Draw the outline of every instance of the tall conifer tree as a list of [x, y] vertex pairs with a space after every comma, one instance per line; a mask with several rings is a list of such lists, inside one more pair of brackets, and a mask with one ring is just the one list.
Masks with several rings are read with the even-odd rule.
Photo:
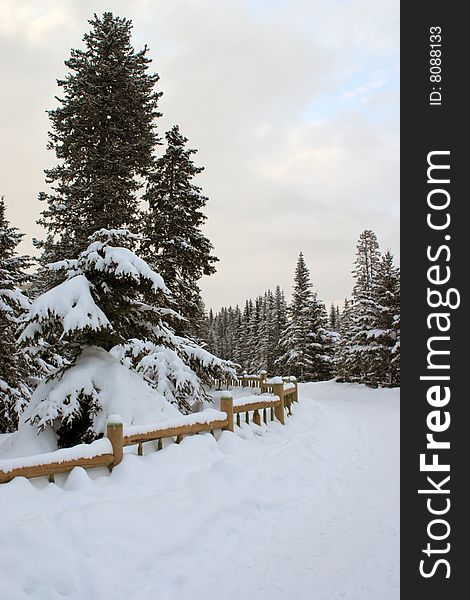
[[377, 377], [379, 384], [386, 386], [400, 385], [400, 367], [399, 363], [400, 353], [400, 280], [399, 269], [394, 266], [393, 256], [389, 250], [382, 256], [379, 266], [375, 283], [374, 296], [377, 307], [377, 327], [374, 333], [375, 340], [378, 346]]
[[377, 385], [377, 364], [379, 360], [376, 341], [370, 332], [377, 328], [377, 306], [374, 294], [377, 274], [380, 260], [379, 246], [375, 233], [371, 230], [364, 230], [360, 235], [357, 246], [356, 257], [353, 273], [355, 280], [352, 297], [353, 305], [350, 324], [347, 336], [348, 340], [347, 350], [350, 354], [349, 360], [350, 364], [349, 374], [351, 380], [372, 385]]
[[[154, 90], [159, 75], [147, 73], [150, 64], [147, 47], [137, 53], [131, 45], [132, 21], [106, 12], [101, 18], [96, 15], [89, 22], [93, 29], [83, 37], [85, 49], [72, 49], [70, 58], [64, 62], [70, 71], [58, 84], [62, 89], [58, 107], [48, 112], [52, 124], [48, 148], [54, 151], [60, 163], [56, 166], [45, 171], [47, 183], [51, 185], [51, 193], [40, 193], [39, 199], [48, 204], [39, 221], [47, 230], [47, 239], [36, 244], [42, 250], [41, 261], [43, 265], [66, 257], [75, 258], [89, 245], [89, 237], [102, 228], [109, 230], [127, 228], [135, 230], [138, 219], [138, 191], [143, 184], [142, 177], [146, 177], [153, 167], [153, 151], [159, 141], [155, 129], [154, 120], [161, 115], [157, 110], [158, 97], [162, 94]], [[42, 291], [55, 283], [53, 278], [45, 272], [37, 286]]]
[[191, 332], [191, 323], [196, 313], [200, 298], [199, 279], [204, 275], [209, 275], [215, 272], [214, 264], [218, 259], [211, 254], [213, 247], [209, 240], [203, 235], [201, 228], [206, 218], [202, 211], [207, 201], [200, 188], [193, 183], [194, 177], [203, 171], [203, 167], [196, 167], [191, 159], [197, 150], [186, 148], [187, 138], [180, 133], [179, 128], [176, 124], [166, 135], [167, 146], [165, 154], [157, 160], [145, 197], [149, 205], [149, 210], [145, 217], [143, 229], [146, 240], [143, 247], [147, 260], [161, 273], [173, 295], [175, 306], [179, 313], [188, 320], [188, 324], [181, 329], [186, 332]]
[[355, 283], [351, 301], [347, 301], [341, 318], [341, 340], [339, 345], [338, 372], [338, 380], [364, 383], [372, 387], [398, 385], [400, 380], [400, 291], [399, 270], [393, 265], [393, 255], [387, 251], [381, 258], [376, 235], [370, 230], [365, 230], [359, 238], [354, 271]]
[[15, 431], [19, 415], [29, 398], [29, 391], [26, 381], [28, 373], [27, 364], [23, 355], [18, 352], [16, 337], [18, 322], [29, 306], [29, 302], [19, 288], [28, 279], [24, 271], [30, 264], [30, 260], [26, 257], [17, 255], [16, 249], [23, 236], [16, 228], [11, 226], [6, 217], [4, 200], [1, 196], [0, 201], [0, 429], [1, 433]]
[[295, 271], [292, 301], [289, 307], [289, 321], [281, 341], [281, 345], [284, 350], [284, 354], [280, 359], [290, 373], [302, 380], [309, 381], [330, 378], [333, 364], [333, 346], [326, 329], [327, 319], [326, 309], [313, 293], [310, 275], [302, 253], [300, 253]]

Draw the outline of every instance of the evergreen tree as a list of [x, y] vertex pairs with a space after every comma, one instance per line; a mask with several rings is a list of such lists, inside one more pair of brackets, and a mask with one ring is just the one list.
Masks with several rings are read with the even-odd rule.
[[[50, 268], [63, 271], [66, 280], [38, 297], [33, 303], [20, 339], [26, 347], [38, 347], [44, 338], [59, 354], [68, 353], [72, 362], [49, 376], [48, 394], [41, 401], [31, 419], [42, 429], [49, 425], [55, 428], [61, 447], [91, 441], [101, 433], [96, 428], [96, 418], [102, 408], [101, 390], [87, 388], [72, 378], [72, 383], [64, 384], [69, 371], [89, 347], [101, 348], [142, 374], [147, 381], [184, 412], [191, 410], [187, 399], [200, 400], [207, 397], [202, 384], [218, 376], [232, 372], [232, 367], [205, 351], [192, 341], [175, 335], [169, 320], [175, 314], [165, 306], [169, 292], [161, 276], [133, 251], [140, 238], [126, 230], [103, 230], [94, 235], [88, 248], [75, 259], [68, 259], [52, 264]], [[58, 402], [57, 393], [51, 393], [51, 386], [69, 392]]]
[[197, 306], [193, 320], [190, 325], [191, 325], [190, 332], [194, 339], [203, 346], [207, 346], [209, 343], [209, 318], [206, 312], [205, 306], [202, 298], [198, 298]]
[[388, 250], [381, 259], [377, 273], [374, 292], [374, 296], [378, 311], [376, 327], [373, 333], [377, 346], [377, 380], [380, 385], [388, 386], [399, 385], [400, 381], [399, 351], [400, 345], [400, 277], [398, 268], [394, 267], [393, 256]]
[[311, 345], [314, 350], [312, 358], [311, 378], [314, 380], [327, 380], [331, 378], [335, 371], [335, 354], [337, 339], [336, 333], [331, 330], [328, 323], [328, 318], [326, 308], [323, 302], [314, 294], [312, 300], [311, 335]]
[[329, 313], [328, 317], [329, 327], [331, 331], [339, 332], [340, 326], [340, 314], [339, 307], [332, 302], [330, 306]]
[[[59, 107], [48, 112], [52, 123], [48, 148], [54, 150], [60, 164], [46, 171], [46, 182], [51, 186], [51, 194], [41, 193], [39, 199], [48, 204], [39, 222], [48, 232], [45, 241], [35, 242], [42, 251], [41, 265], [68, 257], [74, 258], [87, 248], [90, 236], [102, 228], [109, 229], [135, 228], [138, 221], [138, 190], [143, 186], [142, 177], [147, 177], [153, 166], [153, 152], [158, 140], [153, 120], [161, 114], [156, 110], [160, 93], [153, 91], [159, 75], [147, 73], [150, 61], [147, 47], [136, 53], [131, 44], [132, 21], [105, 12], [101, 18], [96, 15], [89, 22], [92, 27], [91, 31], [84, 35], [85, 50], [72, 49], [70, 58], [65, 63], [69, 70], [66, 78], [57, 82], [63, 91]], [[41, 292], [57, 282], [48, 271], [43, 271], [36, 286]]]
[[377, 350], [378, 346], [372, 333], [376, 328], [378, 311], [375, 296], [375, 288], [376, 278], [379, 266], [380, 256], [379, 247], [375, 233], [371, 230], [366, 230], [361, 233], [357, 246], [356, 259], [353, 271], [355, 282], [352, 295], [353, 309], [348, 335], [348, 349], [351, 354], [350, 361], [350, 380], [374, 386], [378, 385], [378, 365], [380, 361]]
[[376, 236], [371, 230], [364, 230], [359, 239], [354, 270], [355, 282], [352, 301], [346, 303], [341, 319], [338, 367], [338, 380], [364, 383], [372, 387], [398, 385], [400, 380], [400, 290], [399, 271], [393, 264], [393, 255], [389, 252], [380, 257]]
[[289, 321], [281, 341], [281, 345], [285, 352], [280, 361], [284, 364], [291, 374], [295, 375], [298, 379], [306, 381], [323, 379], [331, 376], [333, 361], [333, 344], [326, 330], [326, 321], [327, 317], [325, 308], [312, 292], [312, 285], [307, 267], [302, 253], [300, 253], [295, 272], [292, 300], [289, 310]]
[[274, 374], [278, 368], [283, 368], [281, 358], [284, 353], [281, 345], [281, 341], [286, 330], [288, 318], [287, 315], [287, 304], [285, 299], [285, 295], [279, 285], [276, 288], [274, 295], [274, 320], [273, 343], [273, 348], [272, 371], [268, 370], [268, 374]]
[[353, 368], [351, 347], [350, 344], [351, 326], [353, 309], [351, 300], [345, 299], [342, 312], [339, 331], [340, 335], [337, 350], [336, 370], [338, 382], [347, 382], [351, 380], [351, 375]]
[[335, 330], [339, 332], [341, 327], [341, 315], [339, 307], [339, 305], [337, 305], [336, 308], [336, 320], [335, 318], [336, 324], [336, 328]]
[[254, 306], [253, 301], [250, 299], [245, 302], [242, 318], [242, 334], [240, 342], [242, 356], [242, 360], [240, 361], [242, 368], [248, 370], [250, 367], [251, 358], [255, 350], [255, 345], [251, 333], [251, 327], [252, 315], [254, 311]]
[[16, 430], [19, 415], [29, 398], [29, 389], [27, 385], [28, 367], [25, 358], [18, 350], [16, 340], [16, 332], [19, 320], [29, 306], [29, 301], [20, 290], [20, 286], [28, 279], [25, 270], [31, 263], [27, 257], [17, 255], [16, 249], [23, 236], [16, 228], [11, 226], [6, 217], [4, 198], [0, 197], [0, 357], [0, 433], [9, 432]]
[[258, 338], [258, 342], [256, 356], [256, 365], [254, 371], [255, 373], [262, 369], [269, 373], [273, 373], [277, 342], [276, 337], [276, 325], [275, 302], [273, 293], [269, 289], [260, 300], [261, 304], [261, 309]]
[[[171, 130], [166, 133], [167, 147], [164, 156], [158, 159], [145, 195], [149, 208], [144, 221], [143, 231], [147, 240], [144, 245], [144, 254], [155, 269], [161, 273], [172, 293], [176, 309], [191, 323], [197, 311], [197, 307], [200, 300], [200, 290], [197, 283], [203, 275], [209, 275], [215, 272], [214, 264], [218, 259], [211, 255], [212, 245], [200, 230], [206, 218], [202, 211], [207, 201], [200, 188], [193, 183], [194, 176], [202, 172], [203, 167], [196, 167], [191, 158], [196, 150], [186, 148], [187, 139], [179, 132], [179, 128], [176, 124]], [[183, 331], [188, 331], [189, 327], [181, 326]]]

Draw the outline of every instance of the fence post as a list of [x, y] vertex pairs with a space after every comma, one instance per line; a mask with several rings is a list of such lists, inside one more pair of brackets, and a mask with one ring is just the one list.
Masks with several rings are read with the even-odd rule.
[[291, 405], [291, 397], [290, 395], [286, 395], [285, 398], [285, 404], [288, 412], [288, 416], [292, 414]]
[[260, 426], [261, 424], [261, 419], [260, 415], [259, 410], [255, 410], [254, 412], [253, 419], [253, 423], [254, 423]]
[[223, 392], [220, 397], [220, 410], [227, 414], [228, 424], [224, 429], [234, 432], [234, 423], [233, 400], [233, 395], [227, 392]]
[[246, 369], [244, 370], [243, 371], [241, 375], [242, 381], [242, 387], [245, 387], [245, 382], [246, 384], [245, 376], [247, 375], [247, 371]]
[[298, 385], [297, 378], [291, 375], [290, 380], [293, 384], [294, 382], [295, 387], [294, 400], [294, 402], [298, 402]]
[[264, 392], [263, 391], [263, 385], [267, 378], [267, 371], [263, 369], [259, 373], [259, 381], [260, 393]]
[[112, 469], [122, 461], [123, 455], [123, 425], [121, 417], [118, 415], [109, 415], [107, 423], [107, 436], [111, 443], [113, 449], [114, 461], [110, 468]]
[[[278, 419], [281, 424], [285, 424], [285, 415], [284, 392], [284, 384], [281, 378], [274, 378], [272, 386], [273, 394], [279, 396], [280, 400], [280, 405], [275, 406], [274, 410], [276, 418]], [[280, 380], [280, 382], [277, 381]]]

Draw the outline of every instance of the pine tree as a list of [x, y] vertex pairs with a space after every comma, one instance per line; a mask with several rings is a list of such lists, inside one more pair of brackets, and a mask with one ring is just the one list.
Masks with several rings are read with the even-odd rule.
[[355, 278], [352, 301], [346, 303], [341, 319], [338, 367], [338, 381], [348, 381], [367, 384], [372, 387], [398, 385], [400, 378], [400, 290], [399, 271], [393, 264], [393, 255], [387, 251], [381, 258], [376, 235], [370, 230], [365, 230], [359, 238], [355, 266], [353, 271]]
[[51, 394], [51, 386], [68, 390], [71, 384], [64, 384], [67, 374], [87, 349], [99, 347], [143, 375], [147, 381], [184, 412], [190, 412], [189, 398], [196, 401], [208, 397], [202, 385], [216, 377], [233, 372], [233, 368], [191, 341], [175, 334], [168, 319], [175, 316], [167, 307], [166, 298], [169, 294], [162, 277], [133, 251], [140, 238], [126, 230], [103, 230], [94, 235], [88, 248], [75, 259], [62, 260], [49, 266], [64, 273], [65, 281], [36, 298], [32, 305], [20, 339], [24, 346], [37, 348], [44, 339], [60, 354], [68, 353], [72, 362], [49, 376], [50, 385], [31, 419], [42, 429], [52, 425], [57, 433], [59, 445], [66, 446], [92, 441], [100, 433], [96, 428], [96, 418], [102, 409], [101, 392], [98, 388], [88, 389], [73, 378], [73, 389], [59, 402], [56, 394]]
[[339, 307], [332, 302], [330, 306], [328, 318], [330, 331], [334, 331], [339, 332], [340, 324], [340, 316]]
[[[39, 199], [48, 204], [39, 222], [48, 232], [46, 239], [35, 244], [42, 250], [41, 265], [68, 257], [75, 258], [88, 247], [90, 236], [100, 229], [135, 229], [138, 221], [138, 191], [143, 185], [142, 178], [147, 176], [152, 169], [154, 147], [159, 142], [155, 129], [154, 120], [161, 115], [157, 110], [158, 99], [161, 93], [153, 91], [159, 75], [147, 73], [150, 61], [147, 47], [136, 53], [131, 44], [132, 21], [105, 12], [101, 18], [96, 15], [89, 22], [92, 27], [91, 31], [84, 35], [85, 50], [72, 49], [70, 58], [65, 63], [69, 70], [66, 78], [57, 82], [63, 91], [59, 107], [48, 111], [52, 124], [48, 148], [55, 151], [59, 164], [46, 172], [46, 180], [53, 190], [48, 194], [41, 192]], [[58, 281], [48, 271], [44, 271], [36, 287], [43, 291]]]
[[372, 332], [376, 329], [378, 309], [374, 295], [376, 278], [379, 266], [380, 256], [379, 247], [376, 235], [372, 230], [366, 230], [361, 233], [357, 246], [356, 259], [353, 271], [355, 283], [352, 296], [353, 304], [353, 311], [348, 336], [348, 346], [351, 353], [350, 364], [350, 379], [354, 381], [374, 386], [378, 385], [378, 367], [379, 357], [377, 351], [377, 345]]
[[253, 301], [250, 299], [246, 300], [242, 315], [242, 330], [240, 340], [241, 353], [242, 359], [240, 362], [242, 369], [247, 370], [250, 368], [251, 357], [252, 357], [255, 350], [254, 345], [254, 341], [251, 335], [251, 330], [250, 326], [254, 309]]
[[191, 323], [190, 332], [193, 338], [204, 347], [209, 344], [209, 319], [202, 298], [198, 298], [197, 307], [193, 319]]
[[399, 269], [394, 266], [393, 256], [389, 250], [381, 258], [377, 273], [374, 290], [374, 296], [378, 311], [376, 327], [374, 337], [377, 344], [377, 380], [380, 385], [388, 386], [399, 385], [400, 379], [399, 351], [400, 335], [400, 280]]
[[260, 321], [258, 327], [258, 343], [256, 351], [255, 360], [256, 365], [254, 371], [257, 372], [262, 369], [270, 373], [273, 372], [276, 342], [275, 337], [275, 305], [274, 296], [269, 289], [260, 300], [261, 311], [260, 312]]
[[11, 226], [6, 217], [4, 198], [0, 197], [0, 357], [0, 433], [9, 432], [16, 430], [19, 415], [29, 399], [30, 391], [27, 384], [28, 366], [24, 356], [17, 350], [16, 333], [19, 320], [29, 307], [29, 301], [20, 290], [20, 286], [26, 282], [28, 278], [24, 271], [30, 266], [29, 258], [17, 255], [16, 249], [23, 236], [16, 228]]
[[[200, 230], [206, 218], [202, 211], [208, 199], [201, 194], [201, 189], [192, 182], [195, 176], [203, 171], [203, 167], [196, 167], [191, 158], [197, 150], [185, 148], [188, 140], [179, 132], [179, 128], [176, 124], [171, 130], [166, 133], [167, 147], [165, 155], [158, 159], [145, 195], [149, 208], [144, 220], [143, 231], [147, 240], [143, 247], [145, 255], [152, 266], [162, 274], [173, 296], [176, 309], [191, 323], [197, 311], [197, 307], [200, 300], [200, 290], [197, 283], [203, 275], [209, 275], [215, 272], [214, 264], [218, 259], [211, 254], [213, 246]], [[188, 331], [188, 327], [182, 326], [182, 331]]]
[[311, 330], [311, 346], [314, 351], [312, 357], [311, 378], [314, 380], [327, 380], [331, 378], [335, 371], [335, 354], [337, 338], [335, 332], [332, 332], [329, 326], [326, 308], [323, 302], [317, 298], [317, 294], [313, 294], [312, 303]]
[[339, 305], [337, 305], [336, 308], [336, 315], [335, 319], [336, 325], [336, 331], [338, 331], [339, 333], [341, 326], [341, 315]]
[[280, 360], [288, 370], [300, 380], [309, 381], [327, 378], [331, 377], [333, 346], [326, 330], [326, 311], [323, 305], [312, 292], [312, 285], [309, 272], [302, 253], [300, 253], [295, 271], [294, 286], [291, 305], [289, 307], [289, 321], [281, 341], [281, 345], [284, 350], [284, 354]]
[[337, 355], [336, 366], [337, 382], [347, 382], [351, 381], [351, 376], [353, 369], [353, 356], [350, 343], [352, 315], [353, 311], [351, 300], [345, 299], [341, 316], [339, 332], [340, 334], [336, 355]]
[[272, 371], [268, 370], [268, 374], [274, 374], [279, 367], [283, 371], [283, 367], [281, 358], [284, 353], [281, 345], [281, 341], [286, 330], [288, 317], [287, 316], [287, 305], [284, 293], [278, 284], [275, 289], [274, 298], [274, 320], [273, 343], [273, 360]]

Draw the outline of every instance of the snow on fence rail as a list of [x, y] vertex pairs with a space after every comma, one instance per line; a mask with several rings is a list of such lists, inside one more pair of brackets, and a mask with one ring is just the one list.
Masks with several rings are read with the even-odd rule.
[[111, 467], [115, 462], [115, 456], [111, 440], [106, 438], [102, 438], [90, 444], [81, 444], [71, 448], [60, 449], [53, 452], [30, 456], [11, 459], [0, 461], [0, 483], [5, 483], [18, 476], [29, 478], [41, 476], [49, 476], [50, 480], [56, 474], [69, 472], [77, 465], [85, 468], [100, 467]]
[[229, 389], [223, 392], [220, 399], [220, 411], [212, 409], [167, 420], [159, 423], [124, 427], [121, 418], [117, 415], [110, 416], [107, 425], [106, 436], [90, 444], [84, 444], [43, 454], [0, 461], [0, 483], [6, 483], [18, 476], [29, 478], [48, 476], [51, 482], [55, 474], [67, 473], [77, 466], [85, 468], [106, 467], [111, 470], [122, 461], [125, 446], [138, 445], [138, 454], [143, 455], [143, 443], [157, 440], [157, 449], [162, 449], [162, 439], [175, 437], [178, 444], [185, 435], [191, 435], [218, 429], [234, 431], [234, 418], [240, 427], [240, 415], [244, 413], [247, 424], [253, 412], [253, 422], [260, 426], [262, 410], [264, 423], [268, 423], [268, 409], [271, 422], [276, 418], [280, 423], [285, 424], [285, 410], [290, 416], [292, 402], [298, 402], [298, 390], [295, 378], [282, 378], [278, 377], [268, 380], [263, 372], [258, 376], [249, 376], [243, 379], [247, 387], [260, 387], [260, 394], [233, 399]]

